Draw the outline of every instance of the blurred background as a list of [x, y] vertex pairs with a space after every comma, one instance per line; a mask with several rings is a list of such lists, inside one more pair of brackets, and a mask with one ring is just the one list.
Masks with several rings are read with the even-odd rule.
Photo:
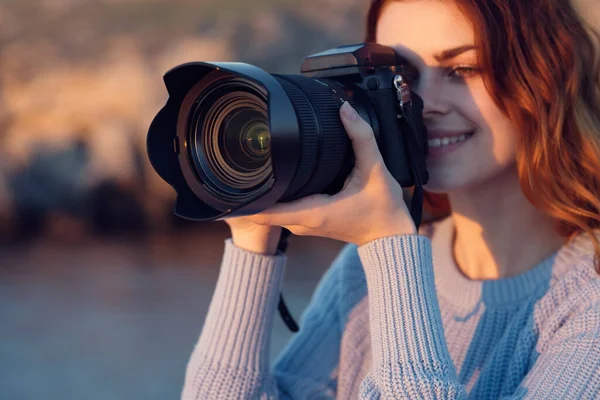
[[[245, 61], [271, 72], [298, 73], [304, 56], [326, 49], [362, 40], [366, 2], [337, 0], [169, 0], [0, 0], [0, 399], [175, 399], [180, 395], [187, 360], [200, 332], [217, 277], [225, 239], [230, 234], [224, 223], [187, 223], [172, 216], [174, 193], [152, 170], [145, 154], [146, 131], [154, 115], [167, 100], [161, 76], [171, 67], [189, 61]], [[298, 319], [322, 273], [343, 244], [316, 238], [291, 238], [284, 294], [293, 315]], [[277, 317], [271, 354], [275, 355], [292, 335]]]
[[[0, 399], [174, 399], [180, 396], [186, 363], [199, 334], [217, 278], [225, 238], [230, 234], [224, 223], [187, 223], [172, 216], [174, 193], [151, 169], [145, 153], [145, 138], [150, 121], [167, 99], [161, 77], [171, 66], [190, 61], [241, 61], [254, 64], [270, 72], [298, 73], [304, 56], [336, 46], [361, 41], [364, 33], [363, 18], [369, 0], [0, 0]], [[293, 315], [298, 319], [320, 277], [343, 244], [326, 239], [293, 237], [291, 242], [283, 292]], [[292, 335], [277, 316], [271, 354], [276, 355]], [[584, 15], [600, 22], [599, 0], [576, 0]]]

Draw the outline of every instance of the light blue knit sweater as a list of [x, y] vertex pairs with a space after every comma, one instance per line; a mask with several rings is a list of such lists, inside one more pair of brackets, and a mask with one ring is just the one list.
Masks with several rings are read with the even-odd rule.
[[200, 338], [189, 361], [182, 398], [191, 399], [461, 399], [600, 399], [600, 278], [594, 270], [592, 241], [581, 235], [525, 273], [505, 279], [477, 281], [466, 278], [453, 262], [451, 250], [452, 220], [448, 219], [421, 227], [419, 234], [382, 238], [359, 247], [347, 245], [323, 277], [301, 319], [300, 329], [271, 368], [269, 364], [269, 342], [285, 267], [285, 255], [263, 256], [236, 249], [228, 239], [217, 285]]

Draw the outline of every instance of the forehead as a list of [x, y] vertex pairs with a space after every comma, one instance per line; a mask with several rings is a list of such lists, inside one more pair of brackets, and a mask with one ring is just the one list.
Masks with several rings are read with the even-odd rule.
[[388, 2], [382, 10], [377, 27], [377, 43], [397, 48], [404, 48], [414, 53], [428, 63], [433, 60], [433, 55], [445, 50], [464, 45], [473, 45], [475, 39], [472, 25], [465, 15], [461, 12], [453, 1], [435, 0], [405, 0]]

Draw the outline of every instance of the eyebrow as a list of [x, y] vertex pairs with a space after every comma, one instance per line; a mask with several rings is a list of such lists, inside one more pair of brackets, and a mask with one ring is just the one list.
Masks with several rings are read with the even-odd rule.
[[437, 55], [434, 56], [436, 60], [440, 62], [443, 61], [455, 58], [456, 57], [461, 54], [470, 50], [477, 49], [477, 46], [473, 45], [464, 45], [458, 47], [442, 51], [442, 52]]

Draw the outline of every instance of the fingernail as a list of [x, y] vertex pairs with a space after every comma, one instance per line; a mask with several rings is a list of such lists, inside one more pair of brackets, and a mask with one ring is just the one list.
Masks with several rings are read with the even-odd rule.
[[345, 101], [343, 105], [342, 106], [342, 112], [346, 118], [347, 118], [352, 121], [357, 121], [359, 118], [359, 116], [355, 109], [352, 107], [348, 101]]

